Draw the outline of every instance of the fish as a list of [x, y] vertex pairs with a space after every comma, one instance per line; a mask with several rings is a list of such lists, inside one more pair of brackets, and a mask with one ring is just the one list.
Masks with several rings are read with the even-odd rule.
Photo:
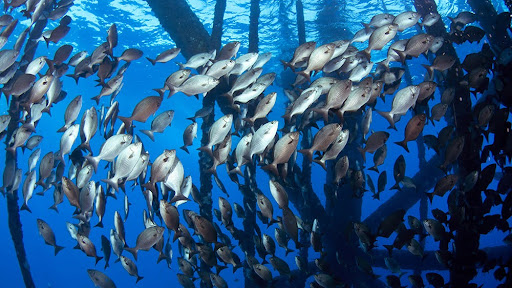
[[249, 151], [247, 156], [247, 160], [252, 161], [252, 155], [260, 155], [260, 163], [263, 159], [262, 154], [266, 148], [274, 138], [277, 132], [278, 125], [278, 121], [274, 120], [263, 125], [255, 132], [251, 140]]
[[294, 101], [286, 114], [282, 116], [287, 122], [290, 122], [293, 116], [302, 114], [309, 107], [320, 97], [321, 89], [318, 87], [310, 87], [302, 92], [298, 98]]
[[115, 163], [115, 173], [113, 177], [109, 179], [103, 179], [101, 180], [109, 185], [117, 191], [118, 191], [118, 183], [119, 179], [123, 178], [129, 175], [135, 166], [139, 159], [142, 149], [142, 142], [137, 142], [139, 143], [134, 143], [129, 145], [120, 152]]
[[233, 114], [228, 114], [223, 116], [214, 122], [210, 128], [209, 133], [209, 141], [207, 145], [197, 149], [207, 153], [213, 158], [212, 147], [222, 142], [231, 129], [233, 118]]
[[136, 283], [137, 283], [145, 277], [143, 277], [138, 275], [138, 269], [135, 263], [130, 259], [126, 257], [121, 255], [119, 258], [120, 258], [120, 261], [123, 267], [131, 276], [134, 276], [138, 279], [136, 279]]
[[456, 59], [450, 55], [438, 55], [434, 60], [432, 65], [428, 65], [422, 64], [422, 66], [426, 69], [432, 79], [434, 71], [434, 70], [443, 71], [450, 69], [455, 63]]
[[82, 99], [81, 95], [78, 95], [70, 102], [66, 109], [65, 114], [64, 112], [65, 125], [56, 132], [63, 132], [67, 130], [74, 122], [77, 118], [80, 112], [82, 105]]
[[88, 269], [87, 271], [90, 278], [93, 283], [94, 283], [95, 287], [106, 288], [116, 288], [116, 286], [114, 282], [106, 275], [100, 271], [92, 269]]
[[177, 87], [173, 86], [168, 86], [169, 90], [168, 98], [177, 93], [177, 92], [181, 92], [188, 96], [202, 94], [206, 96], [208, 92], [214, 88], [220, 83], [219, 79], [206, 75], [194, 75], [186, 80], [181, 85]]
[[310, 56], [315, 49], [316, 45], [316, 42], [312, 41], [308, 42], [306, 42], [300, 45], [295, 49], [294, 54], [292, 58], [288, 63], [283, 60], [280, 61], [283, 64], [285, 71], [288, 66], [289, 67], [295, 72], [295, 69], [302, 66], [301, 64], [306, 63], [308, 60]]
[[299, 132], [291, 132], [284, 135], [277, 142], [274, 146], [274, 154], [273, 161], [269, 164], [261, 167], [264, 170], [272, 171], [271, 172], [278, 177], [279, 173], [277, 169], [277, 165], [287, 163], [292, 155], [295, 151], [298, 144], [299, 138]]
[[100, 160], [103, 160], [111, 162], [131, 143], [133, 136], [128, 134], [118, 134], [108, 138], [103, 144], [100, 149], [99, 155], [95, 156], [86, 156], [87, 161], [92, 165], [95, 171], [97, 170], [98, 164]]
[[249, 123], [249, 125], [253, 126], [255, 121], [258, 119], [265, 118], [275, 105], [277, 97], [277, 93], [276, 92], [272, 92], [267, 95], [259, 101], [257, 106], [252, 117], [244, 118], [242, 119], [245, 121]]
[[71, 150], [71, 148], [75, 142], [75, 141], [78, 136], [80, 125], [78, 124], [73, 124], [66, 130], [60, 139], [60, 152], [57, 157], [60, 161], [64, 162], [64, 155], [68, 154]]
[[365, 148], [362, 148], [358, 147], [358, 149], [362, 155], [363, 161], [366, 161], [366, 155], [365, 157], [366, 152], [373, 153], [385, 144], [390, 135], [388, 132], [382, 131], [377, 131], [379, 132], [372, 133], [367, 140]]
[[224, 45], [220, 51], [219, 51], [215, 57], [216, 63], [224, 60], [228, 60], [231, 59], [236, 56], [237, 53], [241, 45], [242, 44], [238, 41], [233, 41]]
[[377, 111], [380, 115], [384, 117], [390, 124], [390, 128], [396, 129], [395, 124], [394, 115], [403, 115], [407, 112], [409, 108], [414, 107], [420, 92], [420, 88], [417, 86], [408, 86], [398, 91], [393, 99], [392, 108], [390, 112]]
[[325, 65], [331, 58], [334, 52], [335, 44], [329, 43], [320, 46], [313, 51], [310, 56], [308, 61], [308, 65], [305, 70], [296, 73], [300, 75], [305, 77], [307, 81], [311, 81], [311, 72], [316, 72], [317, 73], [322, 70]]
[[197, 123], [195, 122], [193, 122], [186, 127], [183, 133], [183, 139], [184, 145], [179, 148], [190, 154], [187, 148], [187, 147], [192, 145], [193, 144], [193, 140], [197, 137]]
[[122, 121], [127, 129], [130, 129], [134, 120], [140, 122], [145, 123], [147, 119], [157, 111], [160, 106], [162, 102], [162, 98], [158, 96], [150, 96], [141, 100], [134, 108], [132, 112], [131, 116], [128, 117], [118, 116], [118, 119]]
[[124, 51], [123, 52], [121, 56], [116, 58], [116, 59], [118, 62], [122, 60], [129, 62], [136, 60], [142, 57], [143, 56], [143, 52], [140, 50], [136, 48], [129, 48]]
[[219, 79], [224, 76], [229, 74], [234, 67], [236, 62], [233, 60], [228, 59], [230, 60], [221, 60], [217, 62], [216, 62], [211, 66], [208, 69], [205, 74], [205, 75], [210, 76], [216, 79]]
[[166, 50], [161, 53], [154, 59], [147, 57], [146, 58], [153, 66], [157, 63], [165, 63], [172, 60], [172, 59], [176, 58], [181, 51], [181, 49], [179, 48], [172, 48], [167, 50]]
[[39, 218], [37, 220], [37, 224], [39, 233], [43, 238], [46, 244], [52, 246], [54, 246], [55, 250], [54, 253], [55, 257], [58, 253], [58, 252], [65, 248], [65, 247], [57, 245], [55, 235], [53, 231], [49, 225], [43, 220]]
[[417, 24], [421, 16], [419, 13], [411, 11], [405, 11], [396, 16], [392, 23], [398, 25], [398, 31], [401, 32]]
[[368, 28], [373, 27], [378, 28], [392, 23], [395, 18], [395, 16], [391, 14], [387, 13], [383, 13], [373, 16], [368, 24], [364, 23], [360, 23], [366, 28]]
[[407, 147], [407, 142], [415, 140], [421, 134], [426, 123], [426, 115], [422, 113], [423, 114], [418, 114], [411, 118], [408, 123], [405, 129], [405, 136], [404, 140], [394, 143], [396, 144], [403, 147], [407, 152], [409, 152], [408, 145]]
[[398, 31], [399, 24], [391, 24], [384, 25], [374, 30], [369, 39], [369, 46], [363, 51], [369, 56], [372, 50], [380, 50], [390, 42], [396, 35]]
[[90, 257], [94, 257], [96, 262], [94, 263], [97, 264], [100, 260], [104, 258], [102, 257], [97, 256], [96, 249], [94, 245], [88, 237], [79, 233], [77, 235], [77, 240], [81, 250], [84, 251], [85, 254]]
[[190, 57], [187, 62], [183, 64], [178, 62], [177, 64], [178, 64], [181, 70], [188, 68], [196, 69], [207, 64], [209, 62], [216, 57], [216, 50], [211, 50], [213, 51], [202, 53], [196, 54]]
[[28, 201], [32, 198], [33, 192], [36, 186], [35, 187], [36, 181], [36, 176], [35, 171], [31, 171], [27, 176], [24, 181], [23, 184], [23, 189], [22, 189], [24, 200], [23, 204], [20, 208], [20, 210], [26, 210], [31, 213], [32, 213], [29, 207], [28, 206]]
[[348, 142], [349, 138], [349, 131], [350, 130], [347, 129], [340, 131], [337, 137], [332, 143], [332, 144], [322, 156], [312, 160], [314, 161], [314, 162], [320, 165], [325, 169], [323, 170], [327, 170], [326, 163], [327, 160], [331, 160], [336, 159], [339, 154], [345, 147]]

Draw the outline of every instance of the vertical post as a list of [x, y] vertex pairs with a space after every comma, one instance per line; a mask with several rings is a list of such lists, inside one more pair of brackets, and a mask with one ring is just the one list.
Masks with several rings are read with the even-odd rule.
[[258, 42], [259, 44], [258, 28], [260, 12], [260, 1], [258, 0], [251, 0], [250, 11], [249, 37], [249, 46], [248, 51], [251, 52], [258, 52]]
[[296, 0], [296, 5], [297, 21], [298, 35], [299, 41], [299, 45], [305, 43], [306, 41], [305, 29], [304, 10], [302, 2], [302, 0]]
[[217, 0], [216, 2], [214, 16], [211, 36], [210, 43], [210, 48], [220, 50], [222, 43], [223, 25], [224, 16], [226, 7], [226, 0]]

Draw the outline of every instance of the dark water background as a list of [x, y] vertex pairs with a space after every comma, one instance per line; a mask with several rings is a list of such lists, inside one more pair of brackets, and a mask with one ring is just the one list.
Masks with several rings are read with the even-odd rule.
[[[60, 214], [48, 209], [53, 203], [52, 188], [42, 197], [36, 195], [28, 202], [33, 213], [21, 212], [25, 246], [36, 287], [94, 287], [85, 270], [92, 268], [103, 270], [104, 260], [95, 267], [93, 258], [85, 257], [82, 251], [70, 249], [77, 243], [67, 233], [65, 221], [76, 222], [70, 216], [74, 210], [66, 199], [59, 207]], [[82, 50], [92, 51], [105, 40], [108, 27], [116, 22], [119, 33], [119, 45], [113, 54], [118, 55], [126, 48], [138, 48], [144, 51], [144, 56], [153, 57], [175, 45], [168, 35], [160, 26], [146, 2], [142, 0], [92, 1], [76, 0], [68, 15], [72, 17], [71, 31], [58, 45], [71, 44], [75, 49], [72, 54]], [[413, 5], [404, 0], [340, 1], [304, 1], [306, 24], [306, 39], [322, 44], [341, 39], [350, 39], [355, 32], [362, 28], [360, 22], [368, 22], [372, 16], [385, 11], [396, 15], [407, 9], [413, 9]], [[295, 5], [290, 4], [286, 18], [278, 17], [279, 3], [292, 1], [261, 1], [261, 15], [259, 28], [260, 52], [272, 52], [273, 59], [264, 66], [264, 73], [277, 72], [279, 76], [276, 82], [264, 92], [278, 92], [278, 100], [268, 119], [280, 121], [279, 128], [283, 127], [282, 115], [287, 100], [283, 93], [283, 85], [292, 79], [289, 70], [283, 74], [279, 59], [289, 60], [298, 44], [295, 27]], [[139, 132], [152, 161], [165, 149], [177, 149], [177, 155], [184, 165], [186, 176], [191, 174], [194, 184], [199, 187], [198, 147], [201, 139], [195, 139], [190, 155], [179, 149], [182, 144], [182, 132], [191, 121], [185, 119], [194, 115], [195, 111], [201, 108], [201, 101], [179, 93], [165, 100], [157, 113], [170, 109], [175, 111], [172, 126], [167, 128], [164, 134], [156, 134], [154, 143]], [[167, 76], [179, 68], [175, 63], [185, 61], [181, 55], [173, 61], [153, 66], [143, 58], [133, 62], [125, 75], [124, 87], [116, 99], [120, 104], [120, 116], [128, 116], [137, 102], [144, 97], [156, 94], [151, 89], [161, 87]], [[139, 274], [145, 278], [138, 283], [111, 256], [110, 267], [105, 272], [120, 287], [169, 287], [180, 286], [175, 275], [179, 270], [176, 259], [178, 255], [177, 243], [172, 243], [174, 257], [171, 271], [164, 262], [156, 265], [157, 251], [140, 252], [137, 263]], [[68, 103], [77, 95], [82, 95], [84, 100], [79, 120], [84, 111], [95, 104], [90, 98], [98, 94], [101, 87], [94, 87], [94, 77], [80, 80], [77, 86], [71, 78], [64, 77], [64, 88], [69, 96], [52, 108], [52, 117], [44, 113], [35, 135], [42, 135], [41, 155], [59, 149], [60, 134], [54, 132], [64, 124], [63, 114]], [[0, 256], [0, 287], [24, 287], [8, 228], [5, 198], [0, 198]], [[228, 1], [225, 17], [223, 43], [239, 40], [242, 44], [238, 55], [246, 54], [248, 45], [249, 1]], [[132, 204], [128, 220], [125, 224], [127, 244], [134, 246], [137, 235], [143, 230], [142, 211], [146, 205], [139, 188], [128, 189], [127, 193]], [[116, 210], [124, 216], [122, 191], [117, 201], [109, 197], [104, 219], [105, 229], [92, 229], [90, 237], [101, 256], [101, 235], [109, 236]], [[67, 247], [56, 256], [52, 255], [55, 249], [46, 245], [38, 233], [35, 218], [41, 218], [50, 224], [56, 235], [58, 244]], [[388, 158], [380, 171], [388, 170], [388, 186], [393, 183], [392, 172], [394, 160], [405, 151], [391, 142], [403, 140], [403, 132], [394, 132], [388, 141]], [[207, 29], [211, 30], [215, 1], [191, 1], [190, 4]], [[447, 16], [454, 16], [470, 7], [463, 0], [447, 1], [436, 1], [444, 22], [449, 23]], [[371, 198], [371, 193], [366, 193], [363, 202], [362, 220], [395, 193], [385, 189], [379, 202]], [[229, 202], [242, 204], [242, 195], [226, 175], [225, 166], [220, 166], [217, 172], [230, 193]], [[425, 72], [420, 64], [428, 64], [424, 56], [408, 62], [414, 85], [423, 82]], [[314, 163], [312, 169], [313, 188], [325, 205], [323, 190], [325, 171]], [[482, 235], [480, 248], [503, 245], [504, 233], [495, 230], [487, 235]], [[230, 267], [219, 274], [233, 287], [243, 287], [243, 268], [232, 274]], [[408, 143], [411, 151], [406, 157], [408, 177], [414, 175], [418, 169], [417, 148], [415, 143]], [[480, 51], [481, 44], [455, 45], [461, 59], [468, 53]], [[257, 176], [259, 187], [271, 200], [267, 175], [259, 170]], [[474, 282], [489, 287], [497, 286], [492, 274], [479, 274]], [[52, 44], [48, 48], [41, 42], [36, 54], [52, 56], [59, 46]], [[387, 124], [381, 116], [374, 114], [373, 131], [386, 130]], [[295, 270], [294, 252], [285, 257], [284, 250], [278, 247], [276, 255], [286, 261]], [[96, 156], [104, 139], [97, 134], [90, 144]], [[31, 152], [27, 150], [24, 154], [19, 153], [18, 163], [21, 169], [26, 170], [28, 157]], [[442, 120], [439, 126], [425, 125], [424, 134], [436, 134], [444, 124]], [[433, 207], [446, 210], [446, 198], [435, 197]], [[214, 183], [213, 207], [218, 209], [217, 198], [224, 195]], [[279, 21], [288, 21], [290, 34], [275, 28]], [[179, 207], [180, 212], [184, 209], [198, 210], [198, 206], [191, 201]], [[391, 101], [379, 101], [376, 108], [380, 110], [389, 110]], [[400, 38], [409, 38], [418, 31], [413, 27], [400, 34]], [[431, 237], [427, 237], [425, 251], [438, 248]], [[419, 216], [419, 204], [415, 204], [405, 215]], [[136, 130], [149, 129], [152, 118], [145, 123], [136, 123]], [[493, 1], [498, 13], [506, 10], [502, 0]], [[29, 23], [24, 19], [13, 33], [18, 35]], [[374, 63], [384, 59], [386, 52], [374, 52]], [[409, 112], [397, 126], [402, 131], [410, 117]], [[375, 273], [383, 278], [390, 272], [375, 267]], [[274, 236], [274, 227], [267, 229], [261, 224], [262, 232]], [[390, 244], [393, 238], [387, 239], [379, 238], [378, 245]], [[325, 5], [332, 6], [331, 17], [325, 17]], [[234, 214], [233, 219], [236, 227], [241, 228], [242, 222]], [[310, 249], [310, 261], [321, 256]], [[0, 103], [0, 111], [6, 111], [7, 107], [3, 99]], [[427, 150], [426, 160], [433, 156], [433, 150]], [[97, 107], [108, 104], [105, 96]], [[98, 181], [103, 178], [99, 172], [92, 180]], [[378, 175], [368, 172], [376, 184]], [[245, 258], [240, 248], [232, 251]], [[4, 153], [0, 153], [0, 164], [5, 162]], [[402, 285], [409, 285], [405, 275], [402, 279]], [[96, 225], [97, 218], [94, 214], [91, 225]], [[438, 90], [434, 96], [439, 102], [440, 96]], [[239, 138], [233, 138], [233, 150]], [[222, 115], [220, 111], [216, 111], [216, 120]], [[367, 166], [373, 163], [369, 154]], [[439, 273], [448, 279], [447, 271]], [[274, 277], [279, 274], [272, 269]], [[404, 80], [401, 88], [406, 86]]]

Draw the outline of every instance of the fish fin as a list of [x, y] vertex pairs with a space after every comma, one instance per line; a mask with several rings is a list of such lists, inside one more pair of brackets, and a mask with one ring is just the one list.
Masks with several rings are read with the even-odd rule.
[[217, 265], [215, 266], [216, 268], [216, 274], [219, 275], [219, 273], [223, 270], [227, 268], [227, 266], [223, 266]]
[[400, 58], [400, 62], [403, 64], [405, 64], [405, 62], [407, 55], [404, 51], [396, 50], [398, 49], [394, 49], [392, 50], [396, 52], [394, 53], [397, 53]]
[[103, 260], [103, 257], [97, 256], [94, 258], [96, 259], [95, 266], [102, 258]]
[[179, 91], [175, 88], [178, 88], [172, 85], [168, 85], [169, 91], [168, 99], [169, 97], [170, 99], [170, 97], [178, 92]]
[[182, 146], [179, 148], [183, 150], [188, 154], [190, 154], [190, 153], [186, 145]]
[[390, 258], [392, 255], [393, 245], [383, 245], [388, 251]]
[[321, 115], [324, 120], [325, 124], [326, 123], [328, 122], [328, 114], [329, 110], [328, 109], [314, 108], [311, 110], [317, 113], [317, 114]]
[[137, 254], [138, 250], [134, 248], [131, 248], [125, 247], [124, 250], [127, 251], [132, 254], [135, 260], [137, 261]]
[[295, 69], [290, 63], [283, 60], [280, 60], [283, 65], [284, 70], [289, 67], [294, 73], [295, 71]]
[[371, 167], [367, 169], [373, 171], [374, 171], [378, 173], [379, 173], [378, 167], [374, 166], [376, 167]]
[[32, 212], [29, 207], [28, 207], [26, 203], [23, 203], [23, 204], [20, 209], [21, 210], [25, 210], [31, 213], [32, 213]]
[[117, 181], [111, 180], [116, 178], [112, 178], [110, 179], [101, 179], [101, 181], [107, 183], [107, 185], [111, 185], [109, 186], [115, 189], [117, 193], [119, 190], [119, 185], [117, 185]]
[[393, 117], [393, 115], [389, 112], [377, 111], [377, 113], [381, 115], [383, 117], [390, 123], [390, 127], [394, 129], [396, 129], [395, 124]]
[[312, 161], [313, 153], [314, 152], [310, 149], [301, 149], [296, 152], [301, 153], [309, 159], [309, 161]]
[[137, 274], [137, 278], [136, 283], [137, 283], [145, 277], [139, 276]]
[[324, 160], [323, 162], [321, 158], [319, 159], [315, 159], [312, 161], [320, 165], [324, 170], [328, 170], [326, 168], [326, 164]]
[[132, 119], [133, 118], [129, 117], [118, 116], [117, 118], [122, 121], [125, 125], [125, 129], [128, 131], [132, 125]]
[[64, 126], [57, 130], [57, 132], [64, 132], [70, 127], [66, 125], [65, 125]]
[[55, 249], [54, 253], [55, 257], [58, 253], [60, 251], [66, 247], [55, 245]]
[[289, 255], [288, 254], [288, 253], [293, 252], [294, 252], [294, 250], [287, 247], [286, 248], [285, 256]]
[[254, 126], [254, 123], [255, 119], [249, 118], [243, 118], [242, 120], [247, 123], [251, 126]]
[[148, 57], [145, 58], [154, 66], [156, 63], [156, 61]]
[[396, 142], [394, 143], [404, 148], [408, 153], [410, 152], [407, 145], [407, 141], [405, 141], [405, 138], [404, 140], [399, 142]]
[[203, 146], [197, 149], [197, 150], [207, 153], [209, 156], [210, 154], [210, 157], [214, 158], [213, 153], [210, 147], [206, 146]]
[[429, 199], [431, 204], [432, 204], [433, 199], [434, 195], [434, 193], [425, 193]]
[[366, 162], [366, 155], [365, 151], [366, 153], [365, 149], [361, 148], [362, 147], [357, 147], [358, 151], [360, 152], [363, 159], [363, 162]]
[[103, 221], [98, 222], [94, 227], [98, 227], [103, 228], [104, 226], [102, 222]]
[[104, 268], [105, 271], [108, 267], [110, 267], [109, 263], [107, 262], [106, 262]]
[[154, 135], [153, 131], [149, 130], [140, 130], [140, 132], [141, 132], [149, 137], [154, 143], [155, 139], [154, 141]]
[[434, 71], [434, 70], [431, 65], [422, 64], [422, 65], [427, 71], [429, 73], [430, 79], [432, 79]]
[[96, 172], [98, 165], [99, 161], [100, 160], [92, 156], [85, 156], [85, 157], [89, 163], [93, 166], [94, 171]]
[[56, 204], [55, 204], [50, 207], [48, 208], [54, 210], [58, 213], [59, 213], [59, 212]]
[[95, 100], [96, 104], [99, 105], [99, 101], [101, 97], [102, 96], [98, 95], [90, 98], [92, 99], [90, 100]]
[[[273, 163], [266, 165], [260, 168], [266, 171], [269, 171], [273, 173], [274, 175], [279, 176], [279, 171], [278, 173], [277, 165]], [[233, 169], [234, 170], [237, 168]]]
[[311, 75], [305, 72], [305, 69], [304, 71], [296, 72], [295, 73], [304, 77], [305, 77], [308, 82], [311, 82]]

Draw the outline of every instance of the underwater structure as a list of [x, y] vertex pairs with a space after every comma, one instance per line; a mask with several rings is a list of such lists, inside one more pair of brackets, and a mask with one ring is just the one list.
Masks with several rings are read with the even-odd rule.
[[[122, 266], [140, 285], [148, 280], [138, 274], [137, 261], [142, 251], [155, 250], [159, 252], [157, 263], [179, 261], [180, 271], [172, 271], [182, 286], [311, 287], [422, 287], [476, 287], [475, 276], [491, 271], [500, 288], [512, 286], [510, 219], [512, 215], [511, 173], [512, 133], [510, 129], [512, 42], [510, 38], [510, 12], [498, 13], [490, 1], [467, 0], [472, 12], [463, 11], [446, 23], [433, 0], [405, 1], [401, 14], [378, 13], [353, 36], [342, 29], [332, 29], [344, 8], [342, 1], [324, 0], [318, 18], [331, 19], [334, 24], [317, 23], [318, 38], [308, 43], [303, 0], [279, 1], [280, 32], [283, 37], [293, 37], [297, 44], [292, 50], [283, 48], [283, 69], [261, 73], [270, 56], [259, 48], [260, 0], [251, 0], [246, 54], [239, 55], [240, 42], [222, 39], [226, 0], [216, 0], [212, 28], [209, 32], [185, 0], [147, 0], [148, 5], [176, 45], [148, 62], [157, 66], [181, 55], [187, 60], [166, 79], [163, 88], [153, 89], [160, 95], [135, 98], [133, 111], [120, 110], [124, 73], [145, 54], [135, 47], [119, 52], [116, 23], [106, 28], [104, 42], [88, 53], [77, 53], [71, 45], [59, 45], [69, 31], [71, 18], [65, 15], [74, 1], [33, 1], [6, 1], [2, 37], [14, 47], [0, 50], [2, 90], [9, 104], [1, 119], [6, 148], [2, 188], [6, 198], [9, 228], [25, 287], [36, 287], [30, 271], [30, 257], [26, 255], [21, 221], [35, 190], [52, 191], [55, 205], [76, 207], [76, 212], [58, 214], [82, 252], [97, 262], [106, 260], [105, 267], [86, 269], [94, 286], [117, 287], [108, 275], [109, 258], [113, 251]], [[153, 140], [171, 124], [175, 111], [162, 109], [170, 97], [188, 97], [202, 104], [188, 127], [182, 127], [184, 146], [153, 150], [146, 136]], [[90, 77], [96, 78], [102, 91], [88, 103], [82, 96], [67, 95], [65, 76], [79, 83]], [[47, 154], [36, 155], [47, 129], [44, 122], [56, 118], [66, 123]], [[62, 249], [47, 221], [47, 215], [38, 215], [37, 228], [45, 243], [54, 247], [56, 256]], [[363, 219], [364, 199], [369, 190], [379, 202], [381, 193], [394, 193]], [[481, 238], [493, 230], [508, 234], [500, 246], [481, 248]], [[128, 220], [129, 205], [144, 209], [144, 228], [130, 226], [134, 211]], [[410, 62], [425, 60], [425, 80], [419, 84]], [[186, 177], [189, 155], [198, 152], [198, 174]], [[469, 43], [482, 46], [478, 52], [461, 57], [457, 46]], [[29, 150], [34, 154], [32, 167], [20, 168], [19, 156]], [[44, 44], [58, 47], [54, 55], [39, 57], [37, 47]], [[19, 35], [12, 33], [20, 24], [9, 12], [31, 22]], [[241, 267], [244, 283], [225, 281]], [[274, 94], [265, 92], [277, 77], [283, 86]], [[285, 18], [293, 7], [296, 18], [293, 30]], [[114, 223], [103, 224], [105, 209], [115, 215]], [[123, 202], [124, 221], [116, 210], [110, 203]], [[287, 109], [274, 108], [276, 94], [283, 99]], [[152, 119], [150, 130], [139, 129], [135, 124]], [[196, 133], [200, 139], [199, 152], [191, 150]], [[293, 255], [295, 264], [277, 257], [283, 253]], [[137, 240], [125, 237], [125, 230], [136, 230]], [[387, 51], [382, 62], [373, 63], [380, 50]], [[406, 30], [417, 30], [410, 38], [398, 37]], [[419, 202], [419, 218], [408, 213]], [[388, 271], [386, 277], [378, 277], [372, 268]], [[60, 116], [49, 112], [66, 104]], [[269, 113], [273, 108], [282, 119], [272, 119]], [[409, 173], [412, 162], [419, 167], [414, 175]], [[234, 194], [240, 195], [242, 206], [232, 200]], [[393, 144], [402, 153], [387, 153]], [[381, 169], [384, 162], [394, 164], [392, 169]], [[429, 238], [435, 249], [424, 249]], [[390, 143], [395, 134], [404, 141]], [[312, 171], [323, 167], [322, 175]], [[102, 235], [92, 239], [96, 229]], [[180, 147], [188, 154], [177, 154]], [[511, 1], [503, 1], [510, 10]], [[372, 182], [377, 174], [377, 188]], [[74, 143], [80, 134], [81, 144]]]

